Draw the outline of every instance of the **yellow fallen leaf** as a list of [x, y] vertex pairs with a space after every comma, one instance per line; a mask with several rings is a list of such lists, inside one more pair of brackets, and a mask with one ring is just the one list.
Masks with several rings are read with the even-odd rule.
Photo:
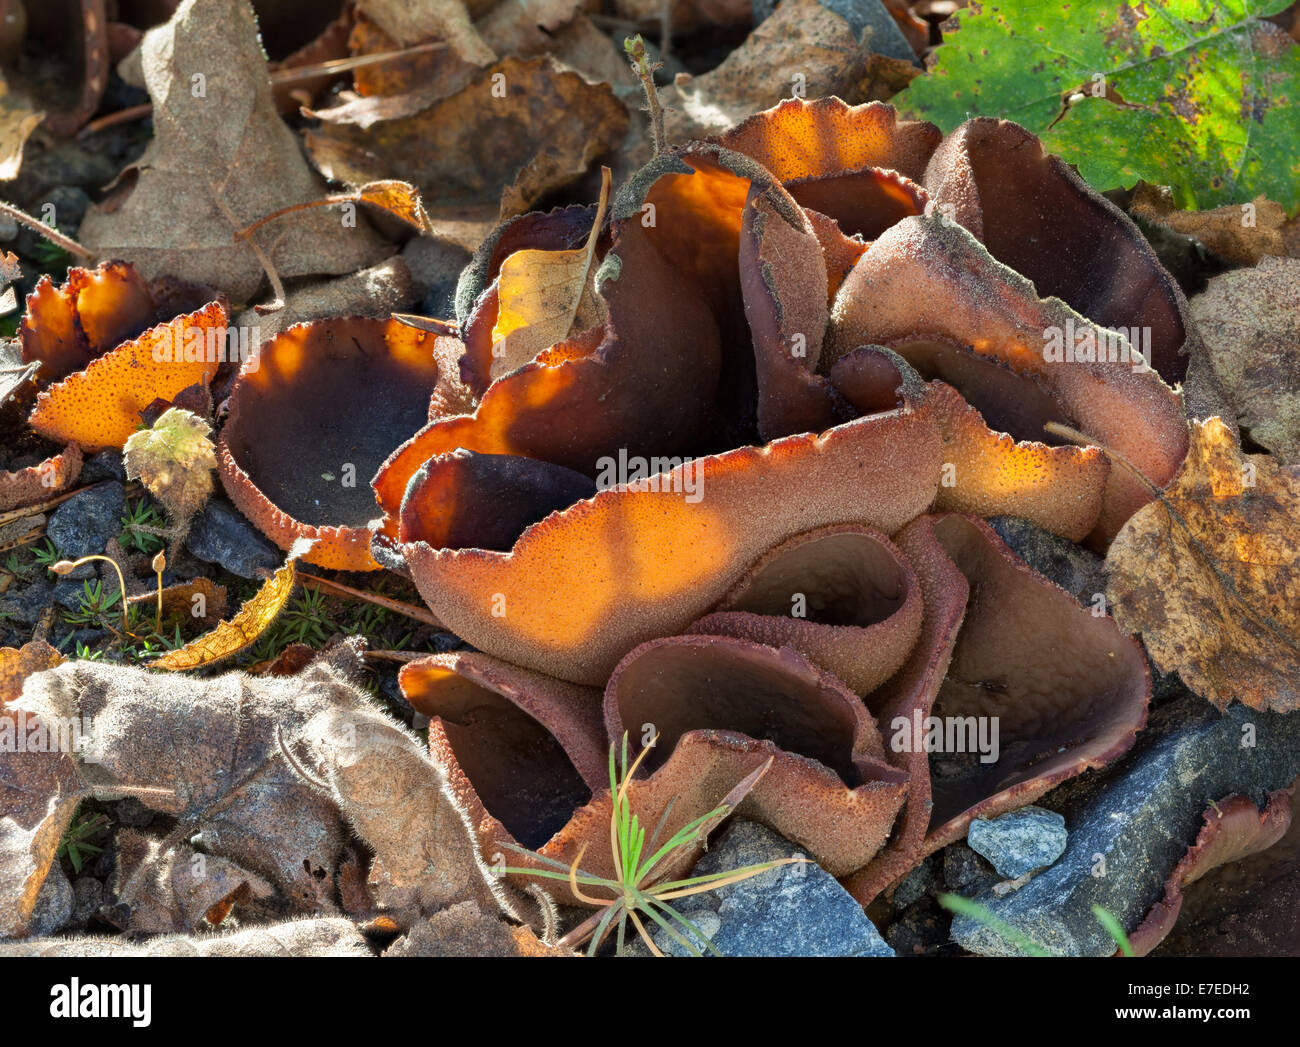
[[431, 231], [431, 225], [418, 189], [409, 183], [398, 180], [385, 180], [363, 184], [356, 192], [356, 197], [359, 201], [382, 209], [412, 226], [424, 235]]
[[181, 533], [187, 530], [191, 519], [207, 500], [213, 489], [212, 472], [218, 465], [207, 421], [184, 409], [172, 407], [157, 418], [152, 427], [134, 432], [124, 444], [124, 468], [129, 479], [139, 479], [167, 510], [174, 528]]
[[1105, 563], [1110, 573], [1108, 592], [1114, 617], [1126, 629], [1141, 633], [1153, 662], [1163, 673], [1176, 670], [1189, 688], [1222, 709], [1235, 699], [1254, 708], [1286, 712], [1300, 708], [1300, 573], [1294, 568], [1300, 558], [1300, 466], [1281, 466], [1269, 455], [1243, 454], [1226, 425], [1218, 417], [1193, 425], [1187, 457], [1179, 472], [1156, 500], [1135, 513], [1112, 543]]
[[65, 660], [55, 648], [41, 641], [32, 641], [19, 648], [0, 648], [0, 709], [21, 694], [23, 683], [32, 673], [56, 667]]
[[492, 332], [493, 358], [490, 374], [493, 379], [522, 367], [539, 353], [574, 333], [603, 322], [606, 307], [595, 290], [591, 274], [606, 209], [611, 178], [608, 168], [603, 168], [601, 193], [597, 213], [584, 248], [560, 251], [528, 249], [513, 252], [502, 264], [498, 277], [498, 316]]
[[311, 544], [310, 539], [299, 539], [291, 548], [286, 562], [230, 620], [221, 622], [212, 630], [182, 647], [148, 663], [148, 667], [176, 671], [188, 671], [202, 667], [235, 654], [251, 645], [264, 633], [288, 602], [296, 583], [296, 560], [307, 552]]

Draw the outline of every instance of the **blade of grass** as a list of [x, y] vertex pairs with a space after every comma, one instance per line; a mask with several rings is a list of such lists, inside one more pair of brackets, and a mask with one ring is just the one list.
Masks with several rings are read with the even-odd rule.
[[1126, 933], [1116, 916], [1102, 906], [1094, 904], [1091, 908], [1093, 913], [1096, 918], [1115, 941], [1122, 955], [1126, 957], [1135, 957], [1136, 954]]
[[1052, 955], [1050, 951], [1012, 926], [999, 919], [984, 906], [972, 900], [954, 894], [943, 894], [938, 896], [939, 903], [951, 911], [960, 915], [966, 915], [994, 931], [1028, 955], [1039, 957], [1047, 957]]
[[809, 859], [798, 857], [792, 857], [760, 863], [725, 872], [705, 875], [684, 880], [674, 881], [658, 885], [646, 892], [659, 899], [684, 897], [712, 890], [748, 879], [780, 866], [807, 863]]

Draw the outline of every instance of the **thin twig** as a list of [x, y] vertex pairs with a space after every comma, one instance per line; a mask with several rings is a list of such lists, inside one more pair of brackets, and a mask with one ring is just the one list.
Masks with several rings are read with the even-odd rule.
[[[321, 75], [339, 74], [356, 69], [383, 63], [410, 55], [443, 49], [448, 45], [444, 42], [439, 41], [420, 44], [400, 50], [333, 60], [304, 66], [281, 69], [271, 72], [269, 76], [270, 83], [275, 86], [311, 79]], [[152, 102], [127, 107], [88, 123], [80, 131], [76, 137], [82, 139], [107, 128], [150, 116], [153, 110]]]
[[262, 217], [243, 229], [235, 233], [236, 240], [242, 238], [246, 239], [265, 224], [285, 215], [296, 212], [318, 207], [329, 206], [360, 202], [358, 193], [349, 193], [330, 196], [286, 206]]
[[11, 204], [0, 202], [0, 212], [27, 226], [69, 253], [93, 261], [96, 256], [93, 252], [69, 237]]
[[423, 608], [348, 586], [342, 583], [300, 571], [297, 578], [305, 585], [362, 600], [442, 630], [444, 626], [433, 614]]

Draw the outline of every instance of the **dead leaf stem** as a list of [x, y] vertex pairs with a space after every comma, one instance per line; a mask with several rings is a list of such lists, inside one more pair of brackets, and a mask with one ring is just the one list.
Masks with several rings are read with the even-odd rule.
[[82, 258], [93, 261], [96, 257], [93, 252], [69, 237], [11, 204], [0, 202], [0, 212], [35, 231], [48, 240], [70, 253]]

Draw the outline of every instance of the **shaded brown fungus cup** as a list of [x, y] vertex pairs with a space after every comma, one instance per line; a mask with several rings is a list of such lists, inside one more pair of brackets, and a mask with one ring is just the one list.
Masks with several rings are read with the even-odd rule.
[[[1193, 886], [1222, 867], [1236, 863], [1273, 847], [1293, 829], [1293, 799], [1297, 784], [1269, 793], [1259, 808], [1248, 796], [1237, 794], [1220, 799], [1205, 810], [1199, 834], [1166, 878], [1163, 892], [1128, 938], [1134, 954], [1145, 957], [1166, 940], [1181, 915], [1185, 902], [1192, 901], [1192, 919], [1213, 918], [1214, 911], [1227, 912], [1234, 906], [1248, 907], [1250, 898], [1277, 909], [1278, 895], [1285, 899], [1286, 891], [1269, 891], [1271, 878], [1260, 869], [1246, 865], [1220, 873], [1210, 892]], [[1293, 905], [1284, 900], [1274, 928], [1282, 934], [1289, 930], [1294, 941], [1297, 922]], [[1287, 855], [1273, 851], [1279, 867], [1285, 867]], [[1211, 941], [1206, 955], [1231, 955], [1217, 950]], [[1267, 867], [1274, 856], [1252, 864]]]
[[858, 695], [871, 692], [900, 669], [921, 632], [922, 602], [916, 576], [897, 548], [883, 534], [858, 525], [835, 525], [799, 535], [769, 551], [755, 563], [718, 604], [717, 609], [691, 625], [690, 632], [738, 637], [777, 647], [790, 646], [833, 674]]
[[[846, 880], [845, 885], [863, 904], [897, 881], [929, 853], [963, 837], [972, 818], [991, 817], [1030, 803], [1067, 778], [1114, 760], [1128, 750], [1145, 721], [1152, 684], [1148, 664], [1136, 640], [1123, 634], [1110, 617], [1097, 617], [1010, 552], [985, 522], [962, 514], [920, 517], [894, 537], [919, 579], [925, 609], [920, 640], [902, 671], [864, 700], [890, 735], [889, 756], [911, 779], [907, 805], [889, 845], [873, 863]], [[970, 750], [971, 731], [997, 731], [983, 739], [993, 744]], [[957, 736], [967, 741], [965, 751], [948, 752]]]
[[355, 570], [379, 569], [369, 552], [369, 525], [376, 515], [373, 499], [363, 479], [426, 420], [429, 400], [439, 376], [433, 348], [435, 336], [392, 320], [336, 318], [294, 325], [263, 346], [242, 368], [231, 391], [228, 417], [217, 448], [222, 483], [234, 504], [256, 525], [286, 551], [299, 536], [316, 540], [304, 560], [322, 567]]
[[[811, 527], [853, 519], [889, 534], [930, 506], [938, 486], [941, 444], [923, 400], [900, 409], [856, 420], [817, 436], [803, 435], [688, 462], [657, 476], [655, 484], [626, 484], [608, 488], [526, 528], [508, 551], [436, 547], [426, 540], [424, 527], [434, 519], [418, 512], [398, 513], [404, 524], [398, 547], [422, 596], [447, 627], [486, 653], [590, 687], [603, 685], [619, 659], [641, 642], [681, 631], [716, 604], [756, 560], [775, 545]], [[424, 490], [413, 484], [408, 498], [418, 499]]]
[[463, 652], [425, 657], [404, 665], [398, 676], [402, 692], [416, 711], [429, 718], [430, 751], [448, 770], [448, 783], [484, 841], [512, 840], [528, 848], [542, 847], [608, 779], [606, 746], [600, 719], [600, 691], [568, 684], [476, 652]]
[[[666, 832], [711, 811], [735, 784], [772, 756], [773, 764], [738, 809], [800, 845], [865, 905], [934, 850], [963, 836], [971, 819], [1015, 809], [1083, 770], [1105, 764], [1127, 750], [1145, 719], [1151, 679], [1139, 647], [1107, 618], [1099, 618], [1015, 557], [982, 521], [964, 515], [921, 516], [899, 531], [896, 544], [865, 528], [841, 525], [802, 534], [763, 555], [722, 603], [753, 608], [716, 612], [701, 619], [689, 634], [664, 636], [636, 646], [614, 668], [604, 688], [574, 686], [483, 654], [429, 656], [402, 669], [402, 689], [414, 708], [431, 717], [431, 747], [477, 828], [486, 859], [504, 842], [517, 842], [568, 863], [585, 847], [583, 868], [607, 876], [610, 803], [604, 755], [624, 734], [657, 741], [628, 795], [643, 824], [655, 824], [671, 803]], [[789, 617], [790, 596], [800, 594], [823, 615], [880, 622], [833, 626]], [[876, 683], [856, 694], [830, 670], [855, 672], [867, 667]], [[817, 634], [842, 629], [861, 649]], [[726, 625], [769, 642], [710, 632]]]
[[[847, 353], [874, 342], [896, 349], [927, 378], [940, 378], [956, 388], [990, 425], [1023, 441], [1053, 442], [1041, 428], [1049, 420], [1068, 424], [1133, 459], [1157, 486], [1168, 481], [1187, 450], [1182, 404], [1168, 385], [1184, 378], [1192, 339], [1185, 298], [1134, 223], [1017, 124], [987, 119], [969, 120], [945, 139], [929, 124], [897, 119], [892, 108], [879, 102], [853, 108], [833, 98], [814, 101], [789, 100], [746, 121], [718, 139], [722, 146], [745, 153], [772, 171], [800, 204], [837, 222], [842, 233], [861, 232], [871, 242], [853, 264], [836, 293], [819, 367], [847, 397], [834, 369]], [[1134, 477], [1114, 471], [1093, 541], [1103, 546], [1149, 495]], [[886, 221], [863, 222], [863, 200], [892, 200], [874, 211]]]
[[[932, 123], [898, 119], [893, 107], [881, 102], [851, 107], [834, 97], [810, 101], [791, 99], [746, 120], [717, 139], [725, 148], [746, 154], [771, 171], [803, 205], [837, 220], [845, 233], [862, 232], [866, 240], [874, 239], [888, 227], [880, 219], [860, 228], [857, 212], [870, 199], [882, 218], [922, 213], [903, 202], [906, 195], [967, 229], [996, 260], [1034, 283], [1040, 298], [1057, 297], [1101, 327], [1150, 330], [1153, 367], [1169, 382], [1181, 381], [1186, 368], [1191, 332], [1184, 296], [1136, 225], [1120, 210], [1086, 184], [1068, 164], [1045, 152], [1035, 135], [1011, 121], [983, 118], [968, 120], [945, 138]], [[866, 178], [882, 179], [891, 174], [902, 181], [900, 189], [868, 188]], [[803, 194], [816, 185], [816, 202]]]
[[[435, 655], [406, 665], [399, 676], [405, 697], [430, 719], [430, 752], [448, 769], [448, 780], [476, 828], [488, 859], [503, 842], [521, 844], [567, 863], [585, 846], [583, 868], [602, 876], [613, 873], [609, 844], [608, 737], [621, 738], [625, 714], [636, 732], [651, 715], [662, 737], [647, 772], [630, 787], [631, 802], [643, 822], [654, 825], [665, 812], [664, 837], [715, 808], [737, 782], [771, 758], [774, 762], [739, 809], [803, 845], [830, 870], [847, 871], [862, 864], [882, 845], [903, 799], [906, 776], [885, 761], [879, 732], [859, 700], [840, 683], [791, 649], [781, 650], [733, 638], [695, 636], [653, 641], [630, 654], [611, 678], [603, 700], [599, 689], [571, 686], [480, 654]], [[699, 854], [681, 854], [667, 875]]]
[[[628, 794], [642, 822], [703, 814], [770, 756], [774, 761], [741, 810], [797, 842], [866, 904], [937, 848], [962, 836], [972, 818], [1007, 811], [1126, 750], [1144, 722], [1151, 678], [1139, 646], [1018, 560], [978, 517], [1015, 514], [1073, 541], [1105, 542], [1150, 493], [1096, 449], [1053, 444], [1043, 426], [1062, 421], [1129, 457], [1157, 484], [1171, 476], [1188, 446], [1181, 401], [1161, 376], [1178, 378], [1187, 338], [1181, 295], [1132, 224], [1013, 124], [973, 121], [945, 140], [934, 126], [898, 119], [889, 106], [787, 101], [712, 142], [687, 144], [655, 158], [620, 189], [603, 230], [588, 207], [524, 216], [499, 228], [463, 276], [457, 306], [464, 351], [447, 354], [427, 425], [386, 460], [373, 484], [382, 514], [374, 547], [401, 562], [440, 621], [483, 653], [414, 663], [402, 675], [413, 703], [435, 719], [430, 738], [475, 819], [488, 858], [496, 840], [539, 841], [545, 855], [607, 872], [609, 787], [592, 751], [650, 724], [661, 740]], [[573, 252], [591, 236], [603, 319], [522, 357], [501, 356], [496, 334], [503, 267], [522, 252]], [[1098, 248], [1025, 246], [1054, 212]], [[927, 746], [931, 717], [977, 731], [957, 752]], [[1128, 337], [1106, 326], [1151, 328], [1151, 369]], [[653, 464], [635, 477], [604, 468], [634, 459]], [[1092, 356], [1079, 350], [1076, 332], [1092, 334]]]

